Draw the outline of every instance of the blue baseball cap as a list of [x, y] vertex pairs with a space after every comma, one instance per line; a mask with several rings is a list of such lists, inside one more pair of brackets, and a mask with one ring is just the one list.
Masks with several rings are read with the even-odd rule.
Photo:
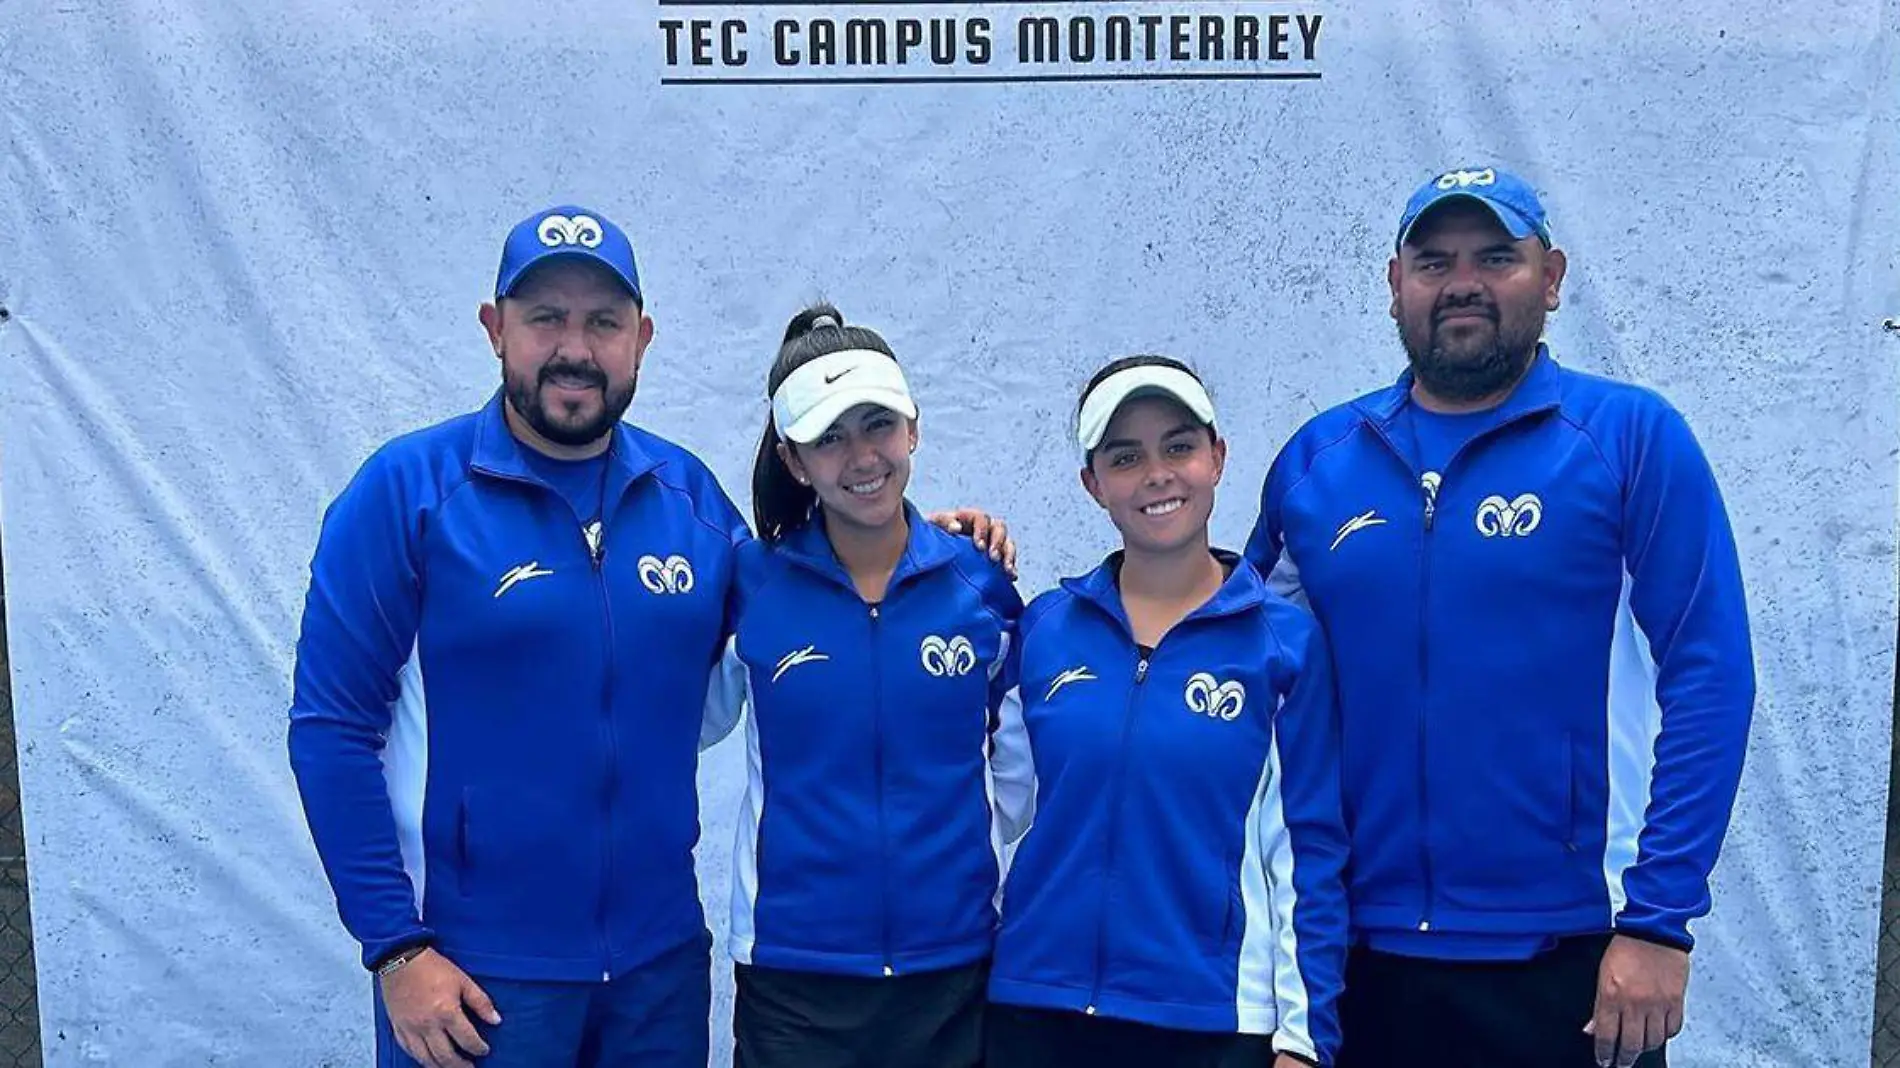
[[1530, 184], [1510, 172], [1494, 167], [1456, 169], [1439, 175], [1422, 184], [1408, 201], [1400, 223], [1395, 248], [1403, 245], [1417, 221], [1427, 212], [1448, 200], [1461, 199], [1474, 201], [1487, 207], [1514, 239], [1521, 240], [1536, 235], [1548, 246], [1552, 241], [1548, 218], [1540, 199]]
[[496, 300], [509, 296], [525, 273], [537, 264], [556, 257], [579, 257], [593, 260], [609, 269], [628, 289], [636, 301], [644, 303], [633, 249], [624, 231], [603, 215], [580, 206], [562, 205], [544, 209], [515, 225], [505, 241], [495, 292]]

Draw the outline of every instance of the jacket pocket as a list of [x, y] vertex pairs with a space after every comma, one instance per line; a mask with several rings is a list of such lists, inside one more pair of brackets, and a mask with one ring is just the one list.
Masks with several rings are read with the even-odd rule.
[[469, 791], [465, 787], [458, 796], [454, 841], [456, 868], [458, 875], [456, 882], [458, 890], [463, 896], [467, 896], [468, 876], [471, 867], [468, 847], [469, 837]]
[[1579, 795], [1575, 738], [1567, 731], [1564, 737], [1563, 760], [1564, 783], [1566, 794], [1564, 848], [1570, 852], [1577, 852], [1580, 826]]

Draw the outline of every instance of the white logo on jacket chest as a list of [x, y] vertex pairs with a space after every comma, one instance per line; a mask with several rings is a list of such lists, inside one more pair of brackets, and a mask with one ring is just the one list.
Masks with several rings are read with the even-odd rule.
[[955, 677], [967, 674], [976, 664], [976, 654], [970, 640], [961, 636], [955, 636], [948, 640], [931, 634], [923, 639], [920, 646], [920, 657], [923, 668], [932, 676], [943, 677]]
[[639, 560], [637, 566], [640, 581], [648, 591], [657, 595], [689, 593], [694, 587], [694, 575], [690, 562], [681, 556], [673, 555], [664, 559], [651, 555], [644, 555]]
[[830, 659], [828, 655], [816, 650], [814, 645], [807, 645], [806, 647], [790, 652], [777, 662], [771, 681], [775, 683], [790, 669], [806, 664], [826, 661]]
[[1070, 684], [1085, 681], [1094, 681], [1097, 677], [1093, 675], [1087, 666], [1081, 666], [1065, 670], [1058, 674], [1052, 682], [1045, 695], [1044, 702], [1051, 700], [1059, 690]]
[[1331, 545], [1329, 551], [1336, 550], [1346, 538], [1359, 531], [1388, 523], [1386, 519], [1378, 516], [1375, 509], [1370, 509], [1365, 512], [1348, 520], [1341, 524]]
[[1187, 707], [1192, 711], [1227, 721], [1232, 721], [1240, 715], [1245, 703], [1245, 688], [1239, 681], [1220, 682], [1209, 673], [1197, 673], [1188, 680], [1184, 695]]
[[497, 599], [521, 582], [536, 578], [549, 576], [554, 573], [550, 570], [541, 568], [536, 560], [511, 569], [503, 575], [493, 595]]
[[1475, 515], [1476, 529], [1485, 537], [1526, 537], [1540, 526], [1542, 515], [1541, 501], [1535, 494], [1526, 493], [1508, 501], [1500, 495], [1487, 496], [1480, 504]]

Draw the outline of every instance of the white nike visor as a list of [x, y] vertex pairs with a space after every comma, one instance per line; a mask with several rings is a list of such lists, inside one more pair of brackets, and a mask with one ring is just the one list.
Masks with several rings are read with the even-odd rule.
[[1215, 425], [1215, 411], [1211, 398], [1203, 385], [1190, 374], [1173, 367], [1142, 365], [1126, 368], [1106, 377], [1087, 394], [1081, 406], [1077, 424], [1078, 441], [1085, 454], [1099, 447], [1116, 412], [1127, 401], [1146, 396], [1163, 396], [1179, 402], [1201, 421], [1211, 427]]
[[813, 442], [844, 413], [861, 404], [873, 404], [914, 420], [918, 413], [900, 366], [890, 356], [874, 350], [854, 349], [827, 354], [807, 362], [788, 375], [772, 396], [774, 426], [782, 438], [802, 445]]

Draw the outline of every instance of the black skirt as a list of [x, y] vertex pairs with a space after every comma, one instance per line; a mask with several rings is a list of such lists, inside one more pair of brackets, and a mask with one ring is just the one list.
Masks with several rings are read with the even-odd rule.
[[983, 1024], [988, 968], [986, 963], [961, 968], [886, 978], [840, 976], [735, 965], [734, 1068], [979, 1068], [983, 1063]]
[[1073, 1012], [1042, 1010], [992, 1004], [986, 1015], [987, 1068], [1269, 1068], [1275, 1059], [1269, 1036], [1200, 1032], [1170, 1029]]

